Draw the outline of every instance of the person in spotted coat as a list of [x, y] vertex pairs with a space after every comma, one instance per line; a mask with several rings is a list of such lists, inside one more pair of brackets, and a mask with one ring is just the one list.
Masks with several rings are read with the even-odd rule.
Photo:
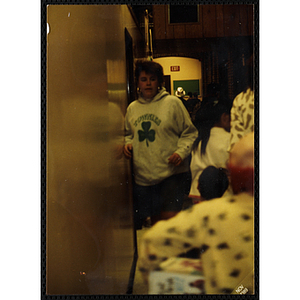
[[236, 142], [241, 138], [249, 133], [254, 131], [254, 110], [255, 102], [253, 84], [253, 55], [246, 61], [246, 75], [244, 79], [245, 82], [243, 91], [236, 96], [233, 102], [231, 110], [230, 141], [229, 152]]
[[231, 173], [233, 195], [199, 203], [186, 210], [181, 212], [174, 217], [166, 221], [160, 221], [145, 233], [141, 241], [139, 254], [138, 267], [147, 283], [149, 273], [153, 270], [159, 270], [160, 263], [171, 257], [177, 256], [188, 251], [193, 248], [199, 248], [202, 262], [205, 281], [205, 294], [230, 294], [242, 290], [250, 294], [254, 294], [254, 201], [253, 192], [254, 170], [254, 134], [250, 133], [236, 143], [231, 152], [228, 167]]
[[254, 91], [249, 87], [247, 90], [237, 95], [233, 102], [231, 113], [231, 121], [230, 128], [231, 126], [230, 135], [231, 133], [230, 140], [230, 150], [236, 142], [245, 135], [249, 133], [254, 131]]

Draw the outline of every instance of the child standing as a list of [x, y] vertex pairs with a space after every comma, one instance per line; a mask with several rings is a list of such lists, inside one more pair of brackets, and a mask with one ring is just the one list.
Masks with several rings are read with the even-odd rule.
[[198, 183], [199, 177], [205, 168], [209, 166], [213, 166], [217, 168], [225, 168], [229, 157], [228, 149], [230, 141], [230, 107], [227, 106], [221, 103], [215, 98], [211, 98], [207, 99], [204, 99], [202, 106], [197, 113], [195, 120], [195, 125], [198, 130], [198, 137], [195, 141], [192, 148], [192, 156], [190, 166], [192, 181], [189, 196], [195, 203], [199, 202], [201, 196], [198, 187]]

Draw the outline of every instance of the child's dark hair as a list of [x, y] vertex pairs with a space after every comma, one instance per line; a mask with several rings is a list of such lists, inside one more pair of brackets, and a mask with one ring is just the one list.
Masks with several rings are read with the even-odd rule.
[[198, 184], [199, 191], [201, 195], [205, 200], [209, 200], [222, 197], [224, 193], [227, 189], [229, 184], [229, 182], [227, 174], [226, 175], [227, 170], [222, 168], [217, 168], [213, 166], [210, 166], [203, 170], [203, 171], [199, 177], [198, 182], [199, 186]]
[[143, 71], [147, 74], [152, 74], [156, 75], [160, 86], [161, 88], [164, 81], [163, 67], [158, 63], [152, 61], [144, 60], [138, 60], [135, 64], [135, 76], [136, 84], [138, 83], [139, 77], [141, 72]]
[[216, 123], [220, 121], [222, 114], [225, 113], [230, 115], [230, 111], [231, 107], [225, 104], [227, 102], [221, 102], [215, 97], [210, 97], [208, 98], [204, 98], [199, 109], [196, 114], [194, 124], [198, 130], [198, 136], [194, 143], [192, 147], [192, 151], [196, 150], [198, 146], [200, 141], [202, 141], [201, 146], [201, 155], [204, 155], [206, 152], [206, 148], [208, 141], [210, 137], [210, 130]]

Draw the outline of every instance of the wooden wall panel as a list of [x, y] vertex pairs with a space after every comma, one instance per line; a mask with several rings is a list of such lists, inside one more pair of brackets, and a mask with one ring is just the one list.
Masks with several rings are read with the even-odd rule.
[[217, 35], [216, 13], [216, 6], [214, 5], [203, 5], [203, 36], [206, 37], [216, 37]]
[[253, 36], [254, 30], [254, 5], [249, 5], [248, 8], [248, 31], [247, 35], [249, 35]]
[[185, 25], [186, 31], [186, 38], [202, 38], [203, 36], [203, 6], [201, 5], [200, 4], [198, 8], [199, 12], [199, 22], [197, 23], [188, 23]]
[[202, 38], [203, 36], [203, 29], [202, 25], [198, 24], [187, 24], [186, 27], [186, 38]]
[[177, 25], [173, 25], [174, 38], [177, 39], [187, 38], [186, 37], [186, 31], [185, 29], [186, 25], [184, 24], [181, 24]]
[[199, 23], [171, 24], [168, 23], [168, 5], [153, 5], [154, 39], [158, 40], [165, 39], [177, 39], [223, 37], [244, 36], [253, 35], [253, 5], [199, 5]]
[[240, 22], [239, 15], [240, 11], [239, 9], [239, 5], [224, 5], [224, 22], [225, 36], [229, 37], [232, 36], [240, 36]]
[[224, 25], [224, 6], [222, 5], [216, 5], [216, 19], [217, 33], [217, 37], [223, 37], [225, 36]]
[[174, 39], [174, 26], [172, 25], [168, 25], [170, 26], [166, 26], [166, 39]]
[[153, 8], [153, 13], [154, 31], [154, 39], [165, 39], [166, 37], [166, 24], [167, 26], [165, 19], [165, 6], [167, 5], [154, 5]]
[[240, 34], [241, 36], [245, 36], [248, 35], [248, 24], [249, 26], [248, 19], [248, 7], [247, 5], [243, 5], [239, 7], [240, 9], [239, 17], [240, 23]]
[[168, 5], [164, 5], [165, 22], [166, 26], [166, 38], [169, 39], [173, 39], [174, 37], [174, 26], [169, 24], [168, 15]]

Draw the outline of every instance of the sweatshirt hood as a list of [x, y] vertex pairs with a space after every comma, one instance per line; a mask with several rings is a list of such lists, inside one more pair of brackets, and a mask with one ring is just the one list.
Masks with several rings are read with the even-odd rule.
[[138, 101], [143, 104], [145, 104], [159, 101], [160, 100], [167, 95], [168, 95], [170, 94], [166, 91], [165, 87], [162, 87], [161, 89], [152, 100], [148, 101], [146, 100], [141, 96], [139, 96]]

